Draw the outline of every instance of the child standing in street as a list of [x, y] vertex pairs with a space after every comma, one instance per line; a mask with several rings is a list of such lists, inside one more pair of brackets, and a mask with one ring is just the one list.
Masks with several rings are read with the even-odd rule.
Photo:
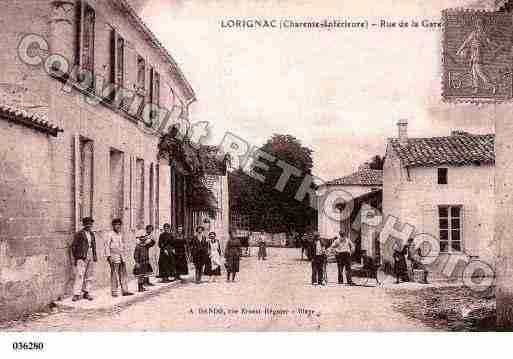
[[258, 260], [266, 260], [267, 254], [267, 248], [265, 239], [263, 235], [260, 235], [258, 243]]
[[136, 246], [134, 252], [135, 267], [134, 268], [134, 274], [138, 279], [138, 291], [141, 292], [145, 291], [144, 285], [153, 286], [153, 285], [149, 280], [149, 275], [153, 274], [153, 269], [150, 263], [149, 250], [151, 247], [155, 245], [155, 241], [153, 237], [153, 233], [154, 229], [152, 225], [148, 225], [146, 228], [146, 234], [137, 238], [139, 242]]

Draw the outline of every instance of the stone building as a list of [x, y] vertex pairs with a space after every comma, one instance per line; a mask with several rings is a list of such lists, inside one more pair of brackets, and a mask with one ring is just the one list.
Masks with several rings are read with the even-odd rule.
[[[493, 266], [496, 258], [496, 250], [493, 238], [495, 211], [494, 179], [495, 175], [494, 134], [477, 135], [461, 131], [453, 131], [451, 135], [445, 137], [411, 138], [407, 135], [407, 121], [398, 121], [399, 137], [388, 139], [383, 174], [383, 219], [392, 216], [396, 218], [395, 229], [405, 231], [405, 224], [411, 225], [413, 229], [412, 235], [426, 233], [438, 239], [440, 247], [439, 264], [446, 263], [449, 258], [468, 261], [470, 257], [479, 259]], [[385, 261], [392, 261], [390, 247], [383, 251]]]
[[[366, 227], [361, 225], [360, 216], [359, 216], [362, 205], [366, 204], [376, 209], [381, 209], [382, 170], [371, 169], [369, 163], [365, 163], [360, 165], [357, 171], [349, 175], [329, 181], [320, 185], [317, 190], [318, 200], [318, 206], [317, 227], [321, 238], [331, 239], [337, 236], [340, 230], [343, 229], [347, 232], [351, 227], [350, 236], [351, 240], [355, 243], [355, 253], [353, 259], [359, 260], [362, 254], [367, 254], [373, 256], [379, 256], [379, 251], [375, 249], [373, 231], [368, 231]], [[334, 213], [330, 209], [331, 206], [335, 206], [338, 212]], [[340, 199], [340, 203], [331, 202], [330, 198], [336, 201]]]
[[[111, 220], [116, 217], [123, 219], [123, 231], [133, 248], [136, 236], [148, 223], [158, 227], [166, 222], [192, 229], [192, 208], [188, 207], [187, 195], [193, 172], [184, 160], [164, 155], [159, 148], [160, 136], [155, 126], [187, 120], [189, 105], [195, 101], [195, 94], [175, 61], [125, 0], [29, 0], [3, 2], [1, 22], [3, 32], [0, 55], [0, 87], [2, 102], [0, 110], [0, 173], [0, 319], [17, 316], [39, 308], [69, 293], [73, 274], [69, 253], [69, 246], [73, 233], [81, 227], [80, 218], [94, 216], [99, 258], [95, 278], [95, 286], [108, 285], [108, 265], [103, 254], [103, 233], [111, 228]], [[105, 92], [106, 82], [125, 89], [131, 96], [117, 97], [123, 91]], [[23, 49], [23, 45], [28, 33], [44, 39]], [[54, 57], [48, 58], [49, 54], [58, 54], [69, 62], [67, 68]], [[87, 75], [92, 73], [94, 81], [87, 83]], [[27, 58], [41, 60], [27, 63]], [[80, 71], [70, 69], [79, 64]], [[148, 110], [147, 103], [155, 104]], [[132, 258], [128, 255], [130, 269]]]
[[[371, 169], [368, 163], [364, 163], [359, 167], [357, 171], [349, 175], [329, 181], [320, 185], [317, 191], [319, 201], [325, 200], [323, 194], [327, 191], [343, 191], [354, 200], [361, 196], [365, 195], [374, 191], [379, 191], [382, 186], [382, 171]], [[341, 227], [341, 223], [330, 218], [327, 211], [323, 210], [323, 206], [319, 202], [318, 220], [318, 230], [321, 237], [326, 238], [331, 238], [337, 235]], [[344, 224], [348, 224], [347, 220]], [[340, 196], [344, 197], [345, 195]]]
[[[227, 167], [229, 163], [226, 157], [221, 154], [216, 146], [201, 146], [199, 150], [199, 155], [203, 168], [202, 175], [200, 179], [202, 185], [200, 191], [207, 192], [198, 202], [198, 196], [191, 196], [190, 199], [195, 203], [191, 203], [191, 208], [194, 208], [193, 215], [193, 221], [196, 226], [202, 225], [207, 232], [215, 232], [219, 241], [223, 245], [227, 241], [229, 233], [230, 216], [228, 174]], [[206, 198], [210, 203], [206, 202]]]

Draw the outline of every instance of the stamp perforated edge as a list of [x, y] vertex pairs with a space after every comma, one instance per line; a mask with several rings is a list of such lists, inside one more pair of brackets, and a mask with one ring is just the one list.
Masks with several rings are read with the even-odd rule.
[[[494, 104], [513, 103], [513, 89], [508, 98], [484, 98], [462, 97], [448, 97], [444, 96], [444, 86], [445, 82], [444, 75], [444, 59], [445, 61], [444, 53], [446, 37], [446, 14], [452, 14], [463, 13], [467, 14], [471, 13], [476, 14], [509, 14], [505, 12], [496, 11], [510, 1], [506, 0], [501, 5], [495, 4], [496, 10], [478, 9], [465, 8], [461, 7], [443, 9], [441, 12], [442, 18], [442, 32], [440, 48], [441, 54], [441, 86], [440, 86], [442, 102], [448, 104], [461, 104], [465, 103], [468, 104], [481, 105]], [[513, 18], [513, 13], [511, 15]]]

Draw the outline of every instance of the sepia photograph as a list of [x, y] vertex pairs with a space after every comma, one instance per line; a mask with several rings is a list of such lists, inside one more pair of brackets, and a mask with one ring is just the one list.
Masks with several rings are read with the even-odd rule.
[[9, 352], [44, 352], [52, 333], [117, 333], [115, 339], [131, 343], [136, 333], [151, 332], [156, 346], [165, 333], [271, 332], [276, 333], [417, 333], [420, 344], [434, 333], [513, 331], [513, 124], [513, 0], [479, 0], [2, 0], [0, 51], [0, 334]]

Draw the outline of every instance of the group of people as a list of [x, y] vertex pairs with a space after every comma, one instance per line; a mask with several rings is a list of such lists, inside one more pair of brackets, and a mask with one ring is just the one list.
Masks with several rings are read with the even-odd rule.
[[415, 270], [419, 270], [422, 274], [421, 282], [427, 284], [428, 282], [428, 271], [426, 267], [422, 262], [422, 248], [416, 248], [413, 244], [413, 239], [409, 238], [406, 244], [403, 246], [399, 240], [392, 245], [394, 264], [394, 273], [396, 277], [396, 283], [398, 284], [402, 281], [407, 282], [411, 280], [409, 273], [411, 273]]
[[354, 285], [351, 275], [351, 257], [355, 249], [354, 245], [344, 231], [340, 231], [336, 239], [330, 244], [326, 241], [321, 239], [318, 232], [314, 232], [312, 240], [307, 247], [308, 255], [311, 260], [312, 272], [311, 281], [312, 285], [327, 285], [327, 276], [326, 276], [328, 257], [329, 254], [335, 254], [338, 271], [338, 284], [344, 284], [344, 270], [345, 272], [346, 280], [349, 285]]
[[[230, 234], [223, 254], [215, 232], [209, 232], [208, 239], [202, 226], [198, 227], [192, 241], [188, 242], [185, 237], [182, 226], [178, 226], [176, 233], [172, 233], [170, 224], [165, 223], [158, 241], [158, 246], [160, 250], [158, 264], [158, 278], [164, 283], [171, 282], [171, 276], [177, 280], [183, 280], [183, 275], [189, 274], [188, 262], [192, 259], [195, 269], [195, 282], [200, 284], [203, 275], [210, 276], [214, 282], [221, 274], [221, 267], [225, 265], [227, 276], [227, 282], [234, 281], [239, 270], [240, 266], [241, 243], [237, 238]], [[94, 275], [94, 268], [98, 258], [95, 235], [92, 230], [94, 223], [93, 218], [87, 217], [82, 220], [83, 228], [75, 234], [71, 246], [72, 261], [75, 268], [75, 275], [72, 300], [77, 301], [81, 299], [94, 300], [90, 293]], [[128, 275], [126, 261], [126, 255], [127, 243], [122, 232], [122, 219], [113, 219], [112, 224], [112, 229], [104, 235], [105, 249], [105, 257], [110, 267], [111, 277], [111, 297], [130, 296], [134, 294], [128, 290]], [[146, 286], [155, 286], [149, 279], [154, 273], [150, 260], [149, 250], [156, 244], [154, 237], [154, 229], [153, 225], [147, 225], [145, 235], [136, 237], [137, 241], [133, 254], [134, 262], [133, 275], [137, 277], [138, 291], [142, 292], [146, 291]]]
[[[355, 250], [355, 246], [343, 230], [339, 234], [331, 244], [327, 240], [321, 239], [318, 232], [314, 232], [311, 240], [306, 240], [302, 246], [302, 258], [304, 250], [307, 252], [307, 257], [311, 259], [312, 275], [311, 279], [312, 285], [327, 285], [327, 277], [326, 273], [328, 260], [328, 255], [333, 254], [335, 255], [338, 271], [338, 284], [344, 284], [344, 271], [346, 280], [349, 285], [354, 285], [352, 280], [351, 269], [352, 256]], [[428, 284], [428, 270], [422, 262], [422, 249], [414, 247], [412, 238], [411, 238], [403, 246], [399, 240], [392, 245], [394, 265], [394, 272], [396, 279], [396, 283], [403, 281], [410, 281], [412, 273], [417, 269], [422, 275], [421, 282]], [[373, 262], [371, 265], [367, 265], [368, 269], [373, 270], [372, 274], [378, 282], [376, 265]]]
[[159, 246], [160, 250], [159, 263], [159, 276], [162, 282], [169, 282], [171, 277], [180, 280], [182, 275], [188, 274], [188, 256], [193, 263], [195, 270], [195, 282], [199, 284], [202, 280], [203, 275], [208, 275], [214, 282], [221, 274], [221, 269], [223, 265], [226, 269], [228, 282], [235, 281], [236, 274], [239, 272], [239, 267], [241, 247], [240, 241], [231, 235], [226, 244], [223, 257], [220, 243], [218, 240], [215, 232], [210, 232], [207, 237], [203, 226], [198, 226], [191, 242], [187, 242], [183, 235], [183, 228], [178, 226], [178, 233], [176, 236], [171, 233], [171, 226], [168, 224], [164, 224], [164, 231], [159, 238]]

